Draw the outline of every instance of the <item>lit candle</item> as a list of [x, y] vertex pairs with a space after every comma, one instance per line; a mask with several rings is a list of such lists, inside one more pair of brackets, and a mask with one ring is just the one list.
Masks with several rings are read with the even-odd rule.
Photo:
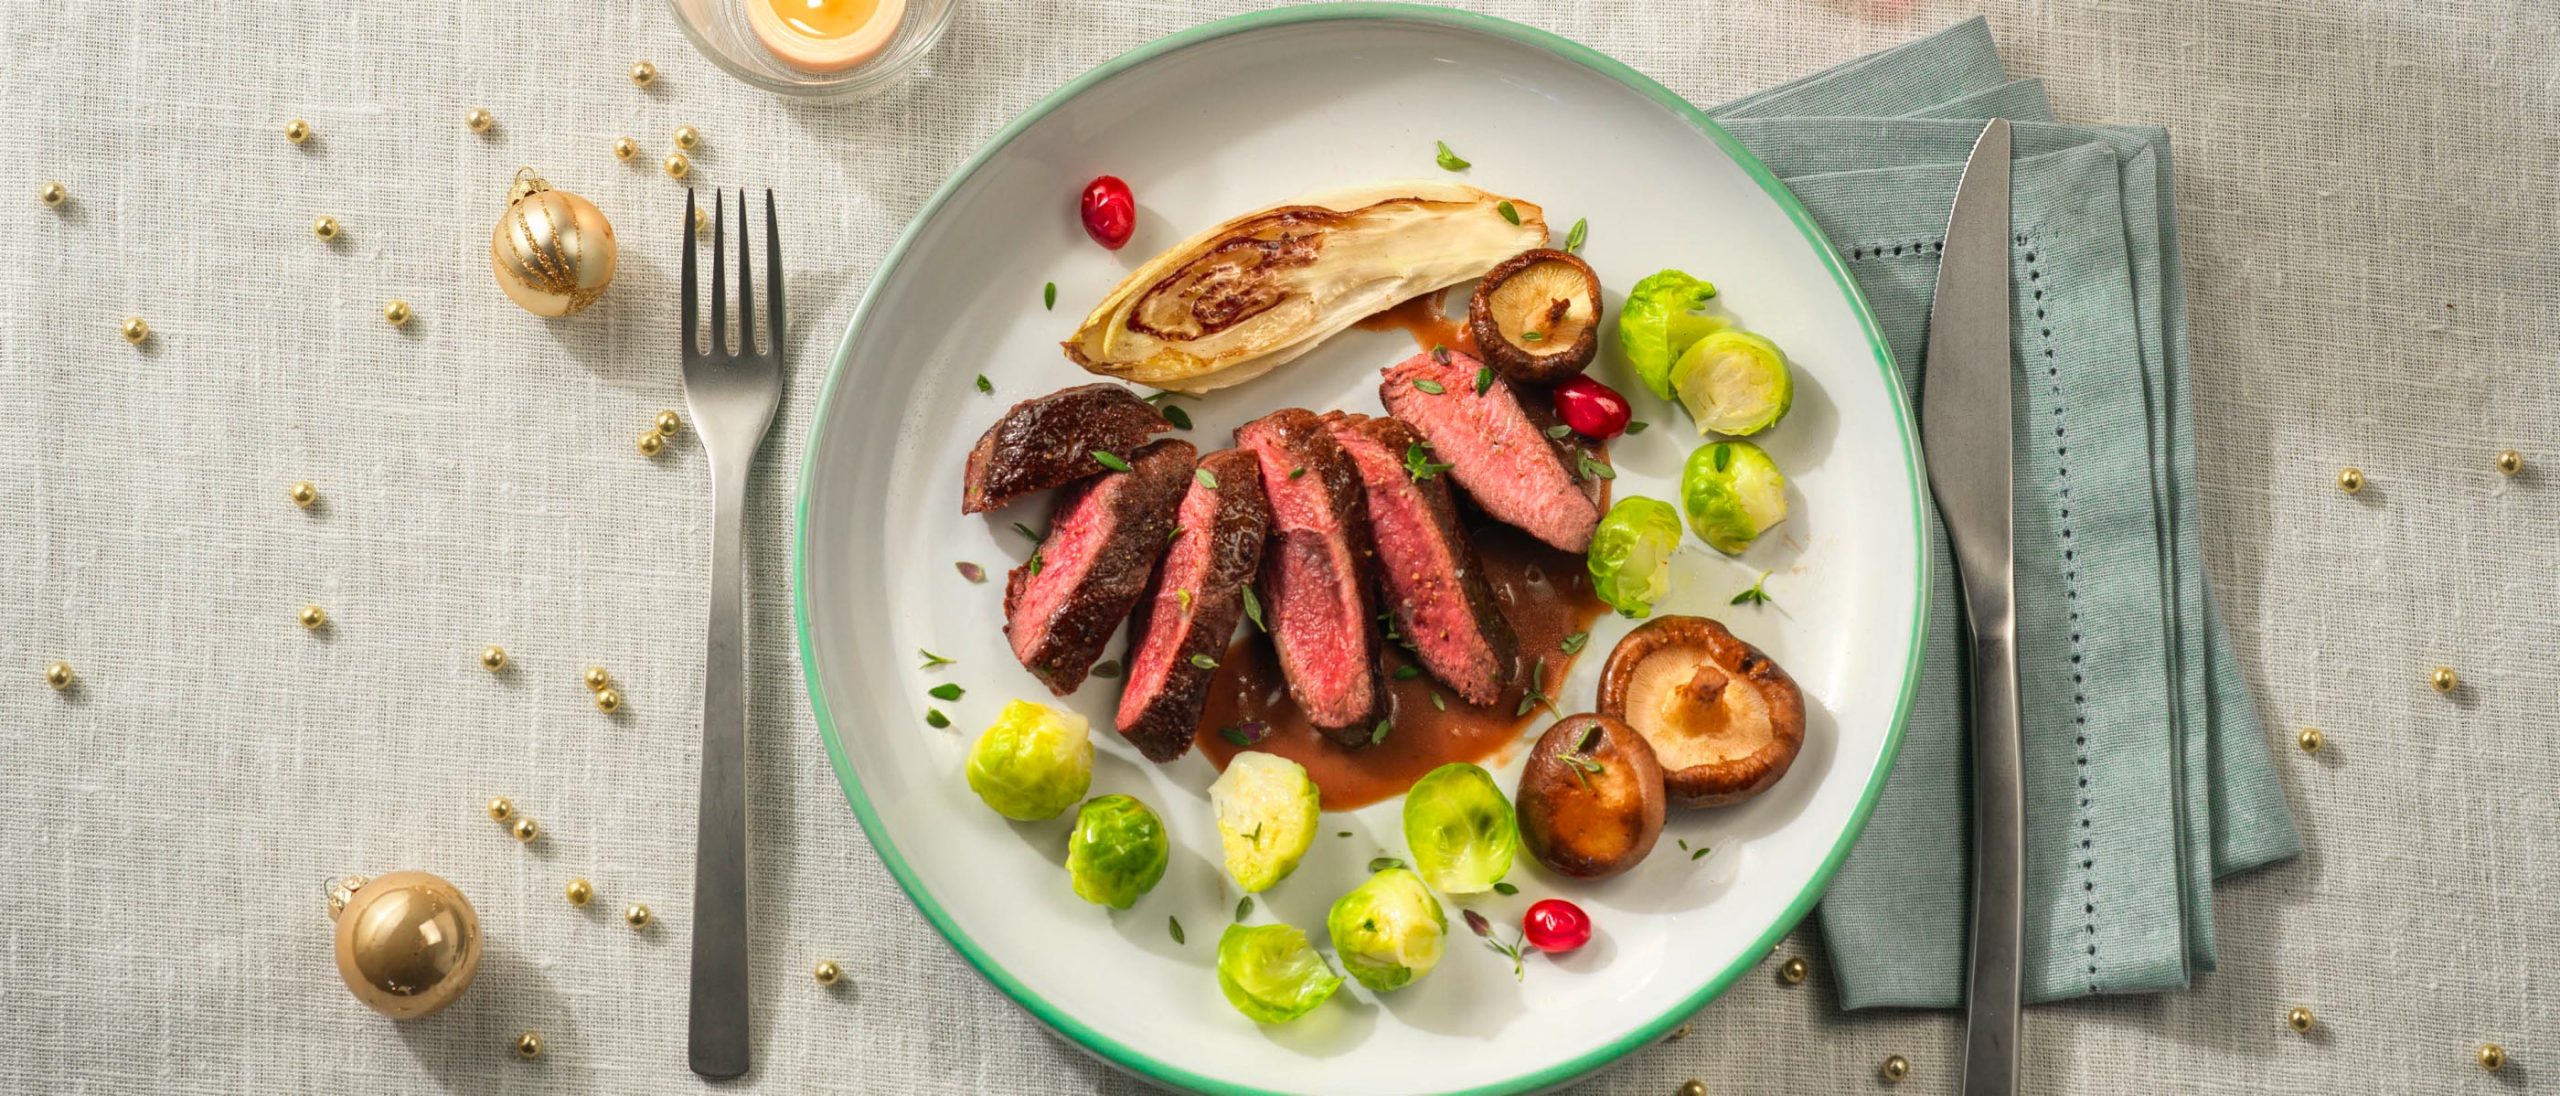
[[890, 43], [903, 19], [907, 0], [745, 0], [751, 26], [764, 46], [790, 65], [811, 71], [832, 72], [854, 68], [872, 59]]

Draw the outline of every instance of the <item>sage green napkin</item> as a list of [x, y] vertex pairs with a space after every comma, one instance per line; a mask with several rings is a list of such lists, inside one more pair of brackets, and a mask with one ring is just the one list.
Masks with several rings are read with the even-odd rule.
[[[2031, 1000], [2176, 988], [2215, 963], [2210, 880], [2299, 852], [2298, 836], [2204, 577], [2197, 519], [2184, 303], [2165, 130], [2054, 125], [2040, 81], [2006, 79], [1986, 23], [1979, 19], [1712, 111], [1810, 207], [1873, 305], [1916, 404], [1937, 248], [1963, 162], [1985, 117], [2015, 120], [2013, 187], [2020, 664], [2028, 834], [2026, 985]], [[1952, 1006], [1962, 1000], [1968, 891], [1969, 759], [1957, 638], [1962, 632], [1942, 529], [1932, 521], [1940, 566], [1933, 579], [1930, 651], [1900, 760], [1868, 827], [1820, 911], [1845, 1006]]]

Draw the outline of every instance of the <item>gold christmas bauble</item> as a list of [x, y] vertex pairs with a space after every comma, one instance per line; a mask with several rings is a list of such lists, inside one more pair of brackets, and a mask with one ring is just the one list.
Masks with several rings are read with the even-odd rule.
[[361, 1003], [396, 1020], [428, 1016], [448, 1006], [468, 988], [480, 966], [483, 945], [476, 913], [461, 892], [446, 880], [427, 872], [399, 871], [371, 879], [349, 877], [333, 885], [330, 898], [335, 927], [335, 960], [343, 981]]
[[492, 233], [490, 252], [493, 275], [511, 300], [531, 313], [549, 318], [573, 314], [593, 304], [610, 285], [616, 269], [618, 250], [611, 224], [593, 203], [575, 194], [553, 188], [527, 170], [520, 171], [507, 208]]

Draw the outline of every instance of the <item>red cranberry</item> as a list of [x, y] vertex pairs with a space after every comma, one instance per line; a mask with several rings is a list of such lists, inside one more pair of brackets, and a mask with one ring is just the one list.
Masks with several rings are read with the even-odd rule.
[[1106, 175], [1094, 179], [1083, 191], [1078, 209], [1084, 229], [1095, 242], [1108, 249], [1118, 250], [1128, 242], [1134, 232], [1136, 211], [1133, 195], [1127, 184], [1117, 177]]
[[1577, 375], [1553, 387], [1552, 394], [1553, 405], [1561, 419], [1576, 432], [1595, 439], [1607, 439], [1622, 433], [1630, 422], [1631, 406], [1623, 396], [1606, 385], [1586, 375]]
[[1522, 921], [1526, 942], [1541, 951], [1549, 953], [1569, 952], [1586, 944], [1592, 936], [1593, 926], [1589, 915], [1575, 904], [1562, 899], [1549, 898], [1536, 902], [1527, 911]]

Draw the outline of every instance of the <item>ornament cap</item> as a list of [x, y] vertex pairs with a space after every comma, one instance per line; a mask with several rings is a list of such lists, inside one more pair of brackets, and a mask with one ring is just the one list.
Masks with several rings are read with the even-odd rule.
[[552, 189], [551, 185], [530, 166], [520, 166], [514, 177], [509, 190], [509, 203], [513, 204], [521, 201], [526, 197]]

